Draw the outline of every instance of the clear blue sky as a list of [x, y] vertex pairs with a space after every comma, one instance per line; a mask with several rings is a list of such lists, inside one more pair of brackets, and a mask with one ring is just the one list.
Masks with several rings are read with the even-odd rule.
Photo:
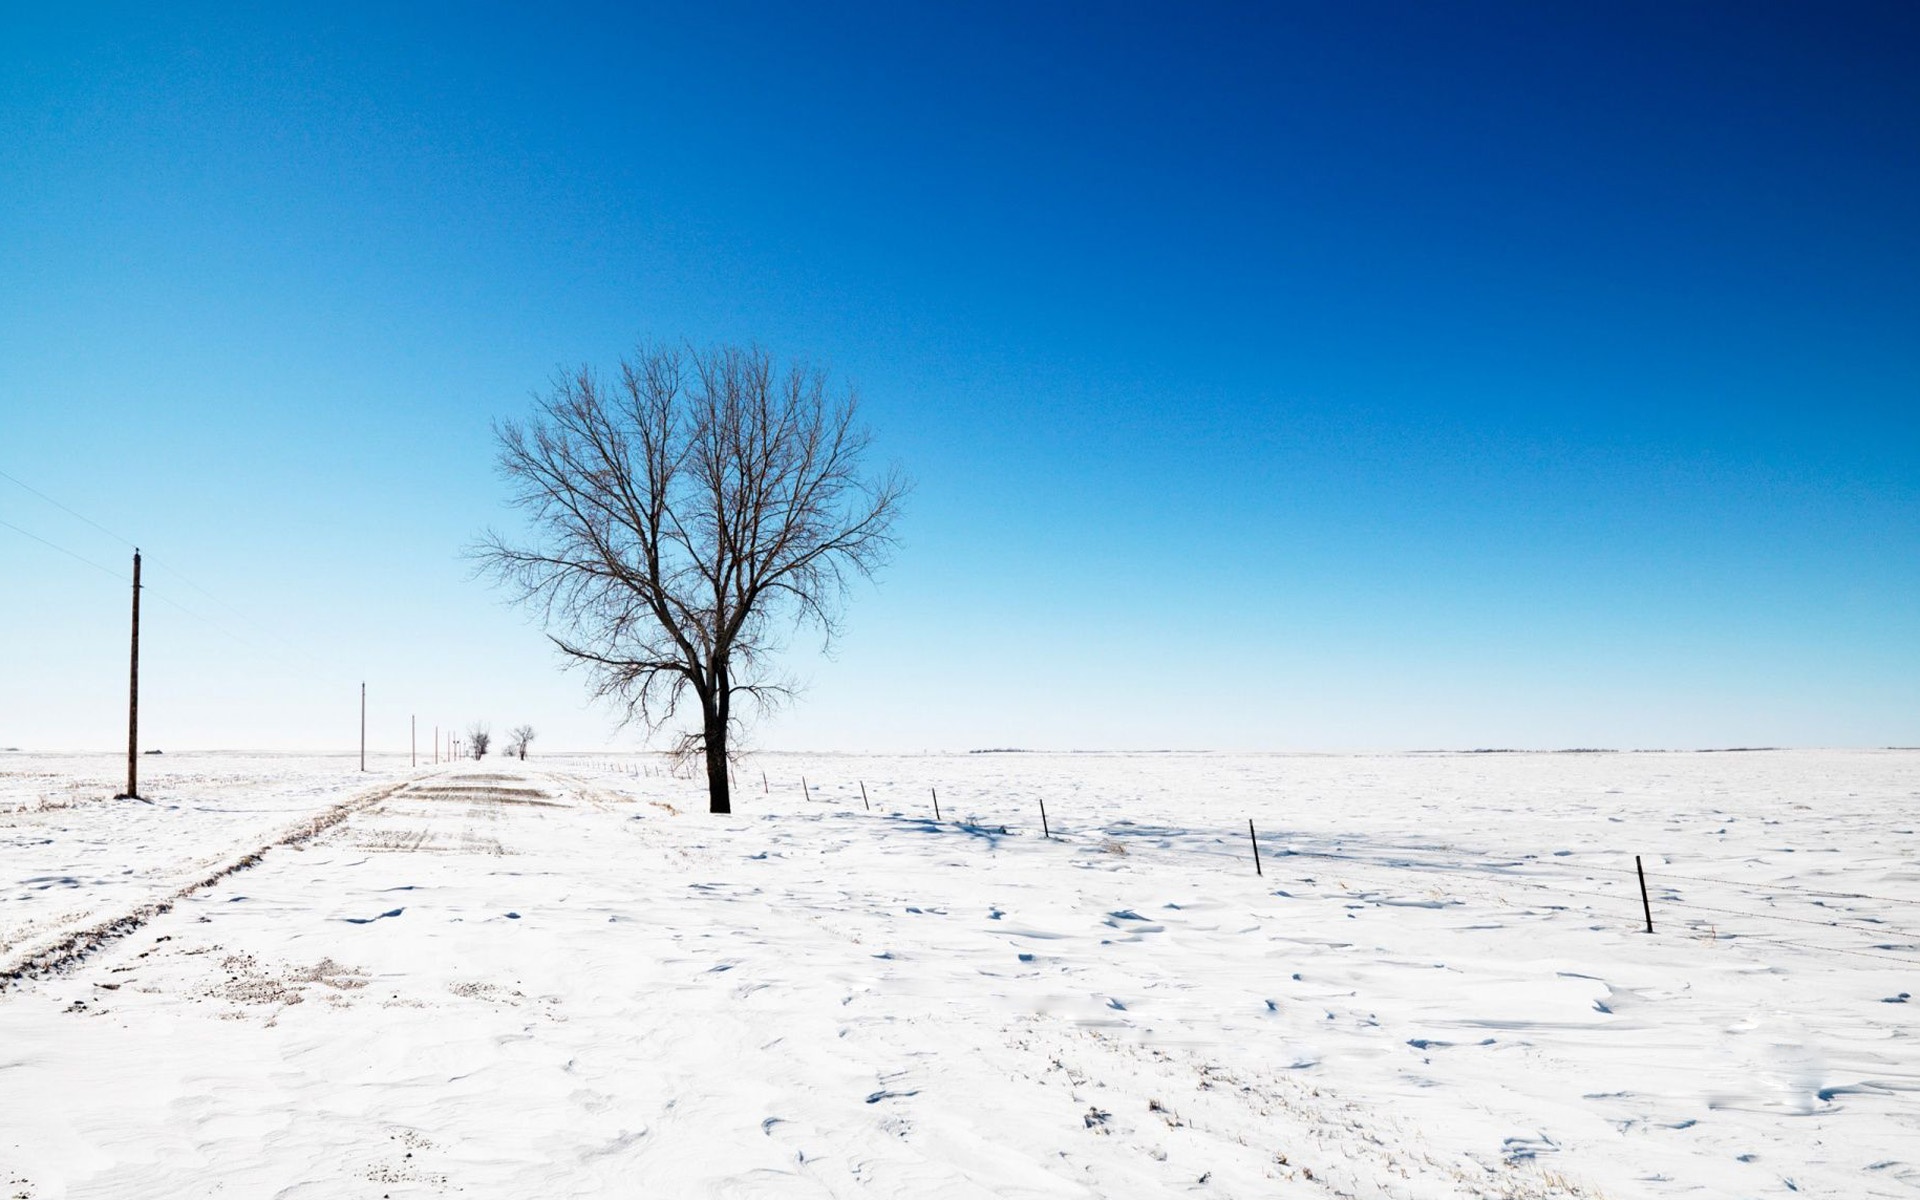
[[[316, 6], [305, 14], [173, 5], [0, 8], [0, 469], [149, 552], [144, 725], [150, 746], [352, 747], [360, 679], [370, 682], [375, 745], [404, 748], [407, 722], [532, 721], [549, 745], [598, 746], [615, 736], [529, 623], [470, 577], [460, 549], [503, 512], [489, 423], [523, 411], [559, 366], [612, 363], [641, 336], [746, 341], [820, 361], [860, 389], [881, 452], [919, 480], [894, 567], [856, 595], [835, 657], [801, 637], [788, 661], [810, 692], [753, 736], [762, 747], [910, 749], [984, 746], [1298, 748], [1920, 743], [1920, 18], [1912, 5], [1513, 4], [608, 6]], [[0, 745], [109, 748], [124, 738], [125, 581], [0, 526]], [[121, 573], [128, 546], [0, 478], [0, 520]]]

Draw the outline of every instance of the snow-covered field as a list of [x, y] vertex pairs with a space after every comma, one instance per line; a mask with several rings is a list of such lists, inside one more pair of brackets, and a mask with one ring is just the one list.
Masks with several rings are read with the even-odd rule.
[[[402, 761], [201, 755], [145, 763], [147, 803], [111, 800], [120, 766], [112, 757], [0, 755], [0, 1195], [21, 1197], [784, 1196], [1908, 1196], [1920, 1191], [1920, 837], [1920, 753], [1826, 751], [1704, 754], [760, 756], [741, 763], [736, 816], [708, 817], [699, 785], [660, 774], [656, 760], [545, 759], [409, 769]], [[1644, 934], [1634, 854], [1645, 856], [1657, 932]], [[1258, 825], [1265, 875], [1254, 874], [1247, 820]]]

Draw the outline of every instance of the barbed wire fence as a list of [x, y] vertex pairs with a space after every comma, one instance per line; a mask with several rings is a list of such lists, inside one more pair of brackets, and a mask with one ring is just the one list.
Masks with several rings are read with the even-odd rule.
[[[1301, 861], [1322, 862], [1332, 869], [1301, 877], [1317, 885], [1325, 874], [1355, 899], [1421, 889], [1409, 881], [1420, 878], [1449, 896], [1469, 895], [1488, 906], [1563, 911], [1575, 905], [1553, 903], [1558, 898], [1582, 903], [1595, 922], [1638, 927], [1641, 911], [1632, 850], [1620, 852], [1621, 866], [1591, 861], [1597, 852], [1583, 852], [1580, 858], [1498, 853], [1441, 843], [1361, 846], [1354, 836], [1335, 838], [1331, 848], [1306, 845], [1298, 832], [1258, 834], [1268, 884]], [[1789, 880], [1740, 880], [1678, 871], [1667, 861], [1644, 870], [1656, 916], [1684, 916], [1678, 936], [1714, 941], [1755, 943], [1875, 961], [1894, 966], [1920, 966], [1920, 913], [1910, 927], [1868, 911], [1817, 915], [1773, 911], [1711, 894], [1703, 898], [1697, 889], [1717, 887], [1822, 909], [1835, 900], [1920, 909], [1920, 896], [1897, 896]], [[1179, 843], [1186, 853], [1217, 859], [1222, 870], [1256, 874], [1246, 829], [1145, 825], [1123, 818], [1077, 824], [1060, 797], [1013, 797], [941, 783], [949, 819], [936, 819], [923, 795], [928, 780], [901, 782], [894, 797], [863, 780], [825, 784], [811, 774], [779, 789], [794, 793], [803, 805], [835, 807], [855, 816], [866, 815], [870, 796], [873, 818], [1000, 837], [1034, 836], [1083, 850], [1119, 846], [1129, 854], [1141, 854], [1142, 842]], [[1779, 926], [1826, 930], [1862, 941], [1857, 946], [1791, 939]], [[1039, 805], [1052, 798], [1051, 817], [1040, 816]], [[1602, 891], [1616, 878], [1621, 886]]]

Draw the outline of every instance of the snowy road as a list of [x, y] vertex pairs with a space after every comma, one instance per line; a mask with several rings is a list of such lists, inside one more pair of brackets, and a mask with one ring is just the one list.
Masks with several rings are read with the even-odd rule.
[[[62, 808], [7, 818], [0, 865], [29, 880], [48, 855], [93, 855], [60, 911], [96, 920], [346, 803], [345, 820], [198, 889], [61, 973], [0, 991], [0, 1181], [29, 1196], [1147, 1196], [1912, 1195], [1919, 1067], [1911, 1038], [1916, 894], [1911, 831], [1892, 802], [1911, 795], [1920, 756], [1826, 756], [1760, 763], [1543, 760], [995, 757], [769, 760], [780, 787], [741, 796], [741, 816], [708, 818], [691, 784], [576, 763], [390, 772], [376, 788], [294, 772], [243, 821], [212, 814], [110, 837], [129, 810]], [[1689, 847], [1691, 869], [1773, 890], [1660, 886], [1661, 937], [1636, 932], [1638, 896], [1611, 842], [1647, 808], [1665, 812], [1664, 845]], [[1789, 854], [1777, 822], [1820, 789], [1856, 796]], [[53, 929], [42, 893], [18, 892], [0, 928]], [[1253, 799], [1282, 785], [1326, 796], [1288, 821]], [[1255, 877], [1233, 818], [1269, 825], [1265, 877]], [[131, 844], [148, 864], [139, 888], [108, 867]], [[1064, 836], [1043, 840], [1027, 816], [1044, 795]], [[942, 784], [942, 823], [917, 798]]]

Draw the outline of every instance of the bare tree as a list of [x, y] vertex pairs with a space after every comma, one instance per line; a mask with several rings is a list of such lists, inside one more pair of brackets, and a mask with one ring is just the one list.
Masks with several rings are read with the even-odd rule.
[[589, 671], [595, 696], [620, 701], [626, 719], [656, 730], [672, 720], [690, 693], [699, 703], [699, 726], [682, 743], [705, 758], [712, 812], [729, 813], [728, 738], [741, 719], [741, 699], [765, 706], [791, 694], [791, 686], [772, 675], [770, 660], [792, 628], [811, 624], [830, 645], [850, 582], [874, 573], [894, 546], [892, 528], [907, 485], [894, 471], [874, 479], [861, 472], [870, 436], [857, 422], [854, 394], [830, 395], [825, 373], [798, 364], [779, 371], [762, 350], [723, 346], [708, 352], [643, 345], [609, 384], [587, 368], [559, 379], [530, 422], [499, 425], [499, 466], [531, 520], [534, 540], [519, 546], [491, 533], [475, 551], [482, 564], [543, 612], [552, 641], [572, 663]]
[[487, 753], [491, 742], [490, 727], [484, 723], [476, 723], [468, 730], [468, 740], [473, 758], [477, 761], [483, 759]]
[[529, 725], [524, 724], [514, 728], [510, 735], [510, 740], [505, 749], [506, 754], [525, 760], [530, 743], [535, 738], [535, 730]]

